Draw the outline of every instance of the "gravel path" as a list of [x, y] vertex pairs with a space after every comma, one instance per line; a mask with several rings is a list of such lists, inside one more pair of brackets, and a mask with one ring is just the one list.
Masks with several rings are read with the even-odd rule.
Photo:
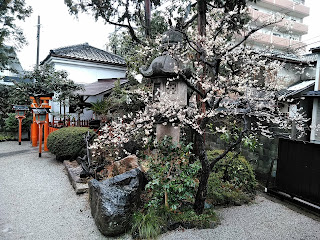
[[86, 195], [76, 195], [72, 188], [66, 175], [62, 164], [56, 161], [50, 153], [43, 153], [41, 158], [38, 157], [38, 148], [32, 148], [29, 142], [22, 142], [21, 147], [15, 142], [0, 142], [0, 239], [10, 240], [23, 239], [34, 240], [39, 239], [43, 240], [77, 239], [105, 239], [96, 227], [92, 218]]
[[175, 240], [179, 239], [188, 240], [207, 240], [211, 239], [228, 240], [289, 240], [293, 239], [306, 240], [316, 240], [320, 239], [320, 222], [304, 215], [298, 213], [281, 204], [272, 201], [260, 195], [256, 197], [255, 203], [238, 207], [223, 208], [217, 211], [221, 220], [221, 224], [214, 229], [196, 230], [188, 230], [172, 232], [164, 234], [160, 239], [163, 240]]
[[[88, 202], [88, 195], [76, 195], [71, 186], [61, 163], [57, 162], [51, 154], [43, 153], [42, 158], [38, 158], [38, 149], [30, 146], [29, 142], [23, 142], [21, 146], [14, 142], [0, 142], [0, 239], [9, 240], [24, 239], [31, 240], [44, 239], [48, 240], [73, 239], [81, 240], [88, 239], [107, 239], [100, 234], [92, 219]], [[318, 218], [313, 219], [290, 209], [282, 204], [270, 200], [262, 196], [258, 196], [253, 204], [237, 207], [226, 208], [217, 210], [222, 224], [214, 229], [200, 230], [185, 230], [170, 232], [160, 236], [160, 240], [195, 240], [207, 240], [211, 239], [232, 240], [252, 239], [267, 240], [281, 240], [298, 239], [311, 240], [320, 239], [320, 223]], [[131, 239], [127, 236], [123, 236], [119, 239]]]

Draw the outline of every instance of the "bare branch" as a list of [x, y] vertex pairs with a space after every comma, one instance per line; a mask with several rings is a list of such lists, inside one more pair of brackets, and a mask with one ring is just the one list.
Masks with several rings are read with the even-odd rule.
[[241, 143], [243, 138], [245, 134], [248, 130], [248, 122], [245, 115], [242, 116], [244, 123], [244, 128], [240, 133], [237, 140], [227, 147], [223, 153], [222, 153], [213, 160], [210, 163], [210, 170], [211, 172], [213, 168], [217, 162], [225, 157], [229, 152], [233, 150]]
[[194, 14], [196, 15], [193, 15], [191, 19], [186, 22], [182, 27], [182, 29], [186, 29], [193, 21], [197, 19], [198, 15], [199, 14]]
[[242, 40], [237, 44], [233, 46], [233, 47], [226, 51], [229, 52], [233, 50], [238, 47], [244, 42], [253, 34], [261, 29], [274, 24], [281, 22], [283, 19], [284, 18], [280, 18], [282, 19], [275, 22], [273, 22], [266, 24], [265, 24], [261, 26], [251, 30], [248, 34], [246, 34]]

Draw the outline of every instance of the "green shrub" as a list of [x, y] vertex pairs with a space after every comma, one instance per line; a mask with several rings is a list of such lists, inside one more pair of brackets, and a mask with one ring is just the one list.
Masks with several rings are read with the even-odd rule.
[[16, 140], [16, 138], [14, 136], [10, 135], [9, 136], [6, 132], [5, 134], [0, 133], [0, 142], [5, 141], [9, 141]]
[[172, 218], [171, 222], [172, 221], [181, 225], [185, 228], [195, 228], [202, 229], [211, 228], [215, 226], [219, 221], [217, 216], [213, 209], [205, 209], [203, 213], [199, 215], [195, 213], [196, 212], [192, 209], [187, 209], [182, 212], [177, 214], [172, 214], [171, 218]]
[[197, 187], [198, 181], [196, 176], [201, 166], [199, 162], [190, 163], [192, 144], [185, 145], [181, 142], [180, 145], [172, 143], [170, 138], [166, 137], [156, 145], [158, 152], [154, 155], [148, 156], [147, 160], [149, 161], [148, 166], [147, 177], [149, 181], [145, 188], [149, 193], [150, 199], [147, 206], [155, 208], [166, 204], [170, 209], [175, 210], [179, 209], [184, 202], [193, 202]]
[[89, 130], [91, 136], [94, 132], [94, 131], [87, 128], [81, 127], [67, 127], [58, 130], [49, 134], [47, 141], [47, 146], [50, 152], [56, 155], [58, 159], [65, 158], [69, 158], [75, 154], [81, 147], [84, 143], [84, 137], [87, 133]]
[[197, 215], [193, 209], [189, 207], [182, 209], [184, 211], [173, 211], [167, 207], [161, 206], [156, 209], [154, 208], [150, 208], [146, 210], [137, 212], [133, 214], [132, 219], [131, 233], [134, 239], [156, 239], [157, 236], [167, 231], [173, 230], [180, 227], [187, 228], [187, 229], [194, 228], [202, 229], [215, 227], [219, 221], [217, 216], [213, 209], [205, 209], [202, 215]]
[[[208, 182], [208, 191], [207, 200], [216, 205], [224, 205], [233, 204], [238, 205], [249, 202], [255, 194], [257, 184], [252, 167], [248, 161], [244, 157], [233, 152], [230, 152], [214, 166], [213, 172], [210, 176]], [[223, 152], [222, 150], [215, 150], [213, 151], [209, 151], [207, 152], [209, 160], [214, 158]]]
[[155, 239], [156, 236], [160, 235], [163, 228], [165, 224], [165, 220], [161, 214], [155, 210], [154, 209], [150, 209], [146, 214], [139, 212], [134, 213], [132, 217], [132, 223], [131, 234], [132, 234], [134, 238], [143, 239]]
[[[17, 133], [19, 128], [19, 122], [17, 118], [15, 116], [17, 115], [14, 113], [8, 113], [8, 117], [6, 118], [5, 119], [5, 124], [4, 129], [8, 132], [13, 132]], [[22, 120], [22, 131], [28, 131], [32, 122], [32, 117], [29, 113], [27, 116], [27, 117]]]

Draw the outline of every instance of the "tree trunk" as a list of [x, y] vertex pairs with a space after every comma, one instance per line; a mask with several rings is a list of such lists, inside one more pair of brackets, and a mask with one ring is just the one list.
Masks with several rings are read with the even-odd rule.
[[210, 173], [210, 165], [208, 161], [207, 156], [205, 149], [204, 137], [205, 136], [198, 133], [196, 133], [196, 142], [198, 154], [202, 167], [200, 174], [201, 174], [198, 188], [196, 196], [194, 205], [194, 209], [197, 214], [202, 214], [204, 209], [204, 206], [207, 194], [207, 186], [208, 180]]
[[145, 33], [146, 37], [150, 37], [151, 35], [151, 5], [150, 0], [145, 0]]
[[206, 35], [206, 20], [207, 4], [205, 0], [199, 0], [197, 1], [198, 9], [198, 29], [199, 35], [204, 36]]

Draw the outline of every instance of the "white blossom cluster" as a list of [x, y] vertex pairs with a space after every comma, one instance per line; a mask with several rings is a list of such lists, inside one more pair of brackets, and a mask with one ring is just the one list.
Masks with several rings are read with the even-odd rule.
[[[200, 36], [195, 28], [191, 28], [185, 33], [187, 38], [186, 43], [167, 48], [166, 53], [175, 58], [179, 64], [173, 68], [178, 77], [169, 79], [171, 81], [184, 80], [194, 92], [187, 105], [182, 105], [162, 92], [160, 101], [155, 100], [146, 90], [137, 90], [135, 93], [140, 95], [146, 106], [144, 110], [126, 115], [122, 118], [112, 122], [104, 129], [104, 133], [95, 140], [92, 146], [94, 154], [100, 154], [100, 150], [113, 149], [109, 154], [118, 154], [121, 147], [131, 138], [141, 134], [145, 145], [154, 134], [155, 124], [170, 124], [177, 127], [188, 126], [202, 134], [205, 130], [201, 123], [202, 119], [218, 117], [233, 116], [241, 118], [245, 116], [253, 120], [248, 127], [248, 131], [259, 133], [267, 137], [272, 137], [275, 126], [281, 129], [290, 129], [293, 121], [299, 132], [303, 133], [307, 121], [304, 117], [301, 110], [297, 111], [293, 117], [281, 112], [278, 103], [277, 92], [282, 85], [284, 79], [277, 74], [283, 66], [281, 62], [270, 59], [256, 49], [249, 48], [244, 44], [238, 44], [240, 34], [235, 34], [230, 28], [229, 24], [237, 10], [225, 14], [221, 9], [214, 9], [207, 19], [206, 35]], [[142, 47], [139, 53], [145, 56], [148, 62], [151, 56], [150, 52], [158, 51], [156, 57], [165, 48], [158, 39], [159, 46], [152, 49], [147, 46]], [[181, 78], [186, 68], [192, 69], [192, 78], [185, 79]], [[253, 25], [249, 23], [245, 26], [244, 35], [249, 32]], [[218, 126], [216, 130], [222, 133], [226, 131], [227, 126]], [[269, 23], [278, 21], [279, 15], [275, 19], [271, 19]], [[198, 96], [201, 91], [202, 97]]]

